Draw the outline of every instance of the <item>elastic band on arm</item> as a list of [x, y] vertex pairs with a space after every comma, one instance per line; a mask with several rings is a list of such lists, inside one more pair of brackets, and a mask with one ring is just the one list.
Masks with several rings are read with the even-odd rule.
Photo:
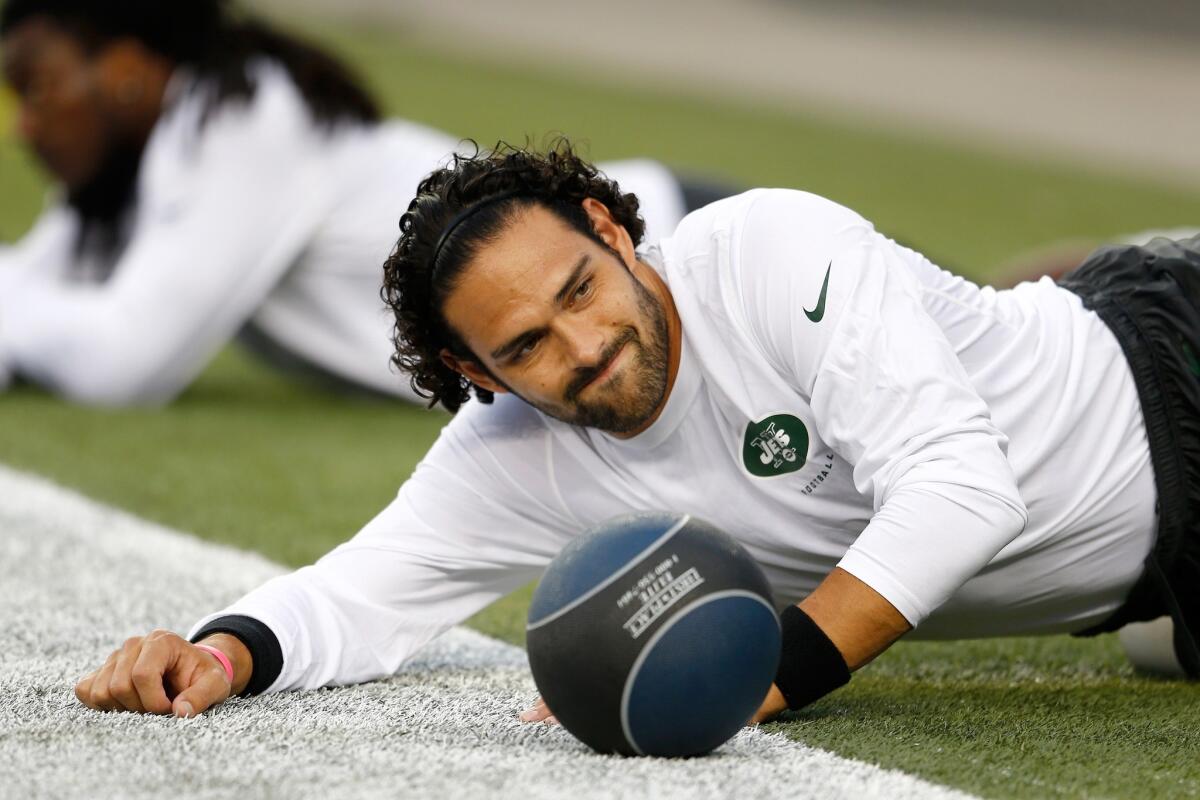
[[262, 693], [275, 682], [283, 668], [283, 655], [278, 639], [268, 626], [256, 619], [241, 615], [228, 615], [214, 619], [202, 627], [190, 640], [195, 643], [213, 634], [223, 633], [235, 636], [248, 648], [252, 659], [252, 672], [248, 684], [239, 696], [245, 697]]

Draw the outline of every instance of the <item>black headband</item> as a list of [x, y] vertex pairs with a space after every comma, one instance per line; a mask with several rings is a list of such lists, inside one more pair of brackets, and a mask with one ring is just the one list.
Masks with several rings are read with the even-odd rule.
[[510, 190], [483, 199], [476, 203], [461, 210], [455, 215], [447, 225], [436, 243], [430, 262], [430, 281], [436, 276], [437, 265], [441, 250], [456, 228], [480, 210], [500, 202], [520, 196], [524, 194], [524, 190]]

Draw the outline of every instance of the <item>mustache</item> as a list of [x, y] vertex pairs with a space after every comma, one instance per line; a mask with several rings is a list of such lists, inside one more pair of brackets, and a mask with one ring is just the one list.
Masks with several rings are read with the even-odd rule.
[[585, 387], [605, 370], [621, 349], [627, 344], [637, 338], [637, 334], [633, 328], [625, 328], [609, 347], [605, 349], [595, 366], [576, 369], [576, 376], [571, 382], [564, 393], [564, 399], [570, 402], [574, 402]]

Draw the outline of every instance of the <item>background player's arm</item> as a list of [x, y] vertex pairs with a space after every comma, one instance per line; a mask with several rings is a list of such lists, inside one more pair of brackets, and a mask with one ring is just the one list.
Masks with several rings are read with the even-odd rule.
[[[311, 128], [301, 106], [270, 94], [266, 83], [251, 106], [233, 104], [211, 117], [192, 142], [164, 120], [143, 157], [144, 188], [134, 231], [110, 278], [101, 284], [81, 284], [62, 279], [66, 263], [32, 270], [0, 297], [0, 352], [15, 372], [75, 400], [101, 404], [161, 403], [180, 392], [258, 307], [302, 249], [326, 202], [305, 132]], [[154, 143], [158, 136], [167, 136], [166, 156]], [[72, 258], [69, 248], [60, 258]]]
[[4, 333], [5, 319], [2, 309], [5, 298], [17, 297], [23, 283], [29, 280], [45, 279], [51, 276], [43, 273], [60, 273], [72, 249], [76, 226], [71, 214], [62, 204], [56, 204], [46, 210], [19, 242], [11, 245], [0, 243], [0, 392], [6, 388], [15, 370], [12, 357], [6, 350]]

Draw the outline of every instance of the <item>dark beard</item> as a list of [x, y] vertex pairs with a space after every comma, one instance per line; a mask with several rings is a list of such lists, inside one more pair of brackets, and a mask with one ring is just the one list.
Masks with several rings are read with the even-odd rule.
[[[647, 323], [648, 337], [644, 342], [633, 327], [625, 327], [594, 366], [577, 371], [564, 393], [564, 405], [551, 408], [537, 403], [530, 403], [544, 413], [569, 424], [593, 428], [617, 435], [630, 433], [640, 428], [658, 408], [666, 394], [668, 381], [669, 337], [666, 313], [657, 298], [630, 274], [638, 296], [638, 307]], [[633, 392], [618, 405], [605, 401], [603, 397], [590, 401], [578, 401], [578, 394], [606, 368], [623, 346], [635, 348], [632, 363], [611, 388], [615, 390], [625, 381], [634, 381]]]
[[123, 243], [123, 225], [135, 199], [143, 147], [141, 145], [115, 144], [90, 180], [68, 192], [66, 203], [79, 214], [80, 224], [76, 247], [77, 255], [87, 255], [105, 260], [114, 261]]

